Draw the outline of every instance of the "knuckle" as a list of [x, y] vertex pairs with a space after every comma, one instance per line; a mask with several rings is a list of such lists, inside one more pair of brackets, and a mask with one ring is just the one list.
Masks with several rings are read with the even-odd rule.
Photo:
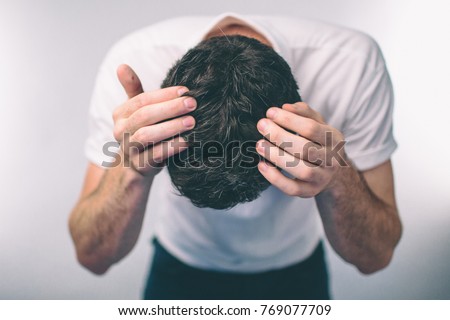
[[112, 114], [113, 121], [116, 122], [119, 118], [120, 114], [120, 110], [121, 108], [119, 107], [115, 109], [114, 110]]
[[144, 128], [140, 128], [134, 133], [131, 140], [134, 142], [144, 143], [148, 139], [148, 135], [145, 129]]
[[124, 120], [120, 120], [118, 121], [117, 121], [114, 127], [113, 131], [113, 135], [114, 137], [117, 141], [121, 141], [122, 139], [122, 137], [125, 132], [125, 122]]
[[136, 96], [131, 100], [130, 101], [130, 107], [134, 109], [138, 109], [143, 105], [144, 101], [143, 96], [145, 94], [140, 94]]
[[127, 119], [126, 124], [124, 124], [124, 131], [128, 132], [133, 133], [139, 129], [138, 125], [137, 127], [137, 123], [136, 119], [137, 115], [133, 114], [135, 115], [133, 115]]
[[295, 152], [298, 151], [295, 147], [294, 141], [290, 140], [287, 138], [280, 141], [279, 146], [279, 147], [282, 151], [284, 154], [284, 151], [292, 153], [292, 154], [294, 157], [299, 156], [299, 152]]
[[310, 163], [314, 163], [318, 161], [319, 159], [319, 153], [317, 149], [308, 145], [307, 144], [304, 148], [304, 160], [310, 162]]
[[312, 120], [309, 120], [305, 122], [303, 130], [305, 134], [305, 135], [310, 136], [314, 136], [317, 132], [319, 128], [319, 126], [316, 122]]
[[148, 125], [153, 123], [154, 118], [150, 108], [146, 108], [144, 107], [135, 112], [130, 118], [130, 127], [135, 128], [136, 130], [144, 125]]
[[303, 102], [298, 102], [295, 104], [298, 109], [301, 110], [305, 110], [305, 111], [310, 109], [309, 105], [307, 103]]
[[311, 148], [310, 152], [311, 160], [316, 162], [320, 162], [323, 157], [323, 148], [321, 149], [315, 148]]
[[325, 121], [322, 115], [320, 115], [322, 114], [316, 111], [314, 111], [316, 115], [317, 119], [323, 123], [325, 123]]
[[320, 149], [322, 150], [317, 150], [315, 156], [311, 159], [314, 166], [315, 165], [316, 165], [320, 167], [325, 167], [327, 158], [325, 149]]

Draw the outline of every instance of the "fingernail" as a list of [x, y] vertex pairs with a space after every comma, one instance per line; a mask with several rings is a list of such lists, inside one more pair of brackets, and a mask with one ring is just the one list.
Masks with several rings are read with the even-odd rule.
[[258, 130], [262, 133], [265, 133], [267, 129], [268, 125], [268, 121], [264, 119], [262, 119], [258, 122], [257, 126]]
[[195, 121], [193, 117], [185, 117], [182, 121], [183, 125], [188, 128], [193, 127], [195, 123]]
[[268, 110], [266, 114], [268, 118], [274, 118], [274, 117], [277, 112], [276, 108], [272, 108], [268, 109]]
[[267, 171], [268, 167], [266, 163], [262, 161], [260, 163], [259, 161], [259, 166], [257, 167], [261, 170], [260, 171], [264, 172]]
[[263, 152], [264, 150], [264, 142], [262, 141], [258, 141], [256, 145], [257, 152], [258, 151]]
[[181, 88], [177, 91], [179, 97], [180, 96], [181, 96], [185, 93], [189, 91], [189, 89], [185, 87]]
[[190, 97], [186, 99], [185, 98], [184, 103], [185, 107], [189, 110], [193, 110], [195, 109], [197, 104], [196, 105], [196, 100], [194, 98]]

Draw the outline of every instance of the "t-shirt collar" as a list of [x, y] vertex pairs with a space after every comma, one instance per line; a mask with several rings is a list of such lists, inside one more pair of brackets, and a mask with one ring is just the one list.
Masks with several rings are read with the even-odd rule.
[[208, 23], [206, 27], [193, 37], [189, 47], [193, 47], [203, 40], [211, 31], [223, 29], [232, 24], [243, 24], [253, 29], [265, 37], [271, 44], [276, 52], [281, 56], [289, 63], [289, 58], [288, 51], [282, 37], [272, 31], [270, 27], [264, 24], [264, 22], [253, 16], [246, 16], [228, 12], [220, 15], [212, 19], [212, 21]]

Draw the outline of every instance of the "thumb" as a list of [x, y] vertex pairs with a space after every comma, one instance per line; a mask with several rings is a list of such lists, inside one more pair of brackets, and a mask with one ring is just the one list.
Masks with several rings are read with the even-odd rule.
[[137, 95], [143, 92], [142, 84], [139, 78], [131, 67], [125, 64], [123, 64], [118, 67], [117, 72], [118, 79], [125, 90], [126, 94], [127, 94], [128, 98], [132, 98]]

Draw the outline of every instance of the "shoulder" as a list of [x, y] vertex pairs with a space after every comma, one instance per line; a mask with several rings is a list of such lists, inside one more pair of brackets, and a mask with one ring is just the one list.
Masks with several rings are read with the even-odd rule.
[[176, 48], [185, 50], [190, 43], [192, 35], [197, 33], [205, 24], [209, 18], [205, 17], [187, 16], [185, 17], [179, 17], [160, 21], [130, 33], [121, 38], [112, 45], [107, 54], [106, 60], [113, 60], [117, 57], [126, 57], [131, 55], [151, 53], [158, 51], [165, 53], [165, 50], [178, 49]]
[[346, 57], [358, 60], [363, 60], [367, 63], [371, 64], [375, 67], [385, 64], [379, 46], [373, 37], [363, 32], [349, 28], [321, 21], [299, 18], [276, 16], [278, 17], [267, 17], [272, 25], [276, 28], [283, 38], [289, 48], [294, 51], [300, 51], [304, 53], [309, 50], [312, 51], [339, 55], [341, 57]]
[[384, 59], [377, 42], [370, 36], [363, 32], [324, 22], [305, 19], [275, 17], [270, 19], [270, 23], [280, 36], [287, 48], [289, 63], [293, 73], [299, 84], [302, 94], [302, 98], [323, 115], [327, 122], [342, 131], [348, 121], [349, 115], [358, 113], [363, 107], [362, 101], [369, 96], [371, 101], [384, 100], [387, 104], [390, 96], [391, 87]]

